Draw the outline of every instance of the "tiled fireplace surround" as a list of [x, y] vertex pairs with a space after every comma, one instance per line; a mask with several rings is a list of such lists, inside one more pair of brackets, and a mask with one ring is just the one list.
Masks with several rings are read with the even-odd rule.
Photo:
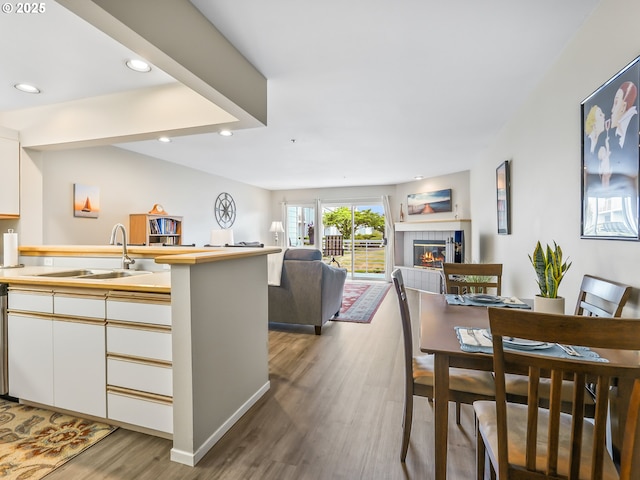
[[442, 293], [442, 278], [440, 269], [420, 268], [413, 266], [413, 240], [445, 240], [452, 237], [455, 230], [465, 230], [465, 256], [470, 257], [470, 242], [471, 236], [469, 220], [457, 220], [452, 222], [396, 223], [395, 228], [395, 261], [396, 267], [401, 269], [406, 287], [437, 293]]

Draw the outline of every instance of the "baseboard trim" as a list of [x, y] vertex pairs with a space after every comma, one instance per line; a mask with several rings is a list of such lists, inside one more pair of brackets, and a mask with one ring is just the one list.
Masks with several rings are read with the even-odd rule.
[[199, 447], [193, 453], [173, 448], [171, 449], [170, 458], [172, 461], [194, 467], [206, 454], [241, 417], [270, 389], [270, 382], [268, 381], [257, 391], [231, 416]]

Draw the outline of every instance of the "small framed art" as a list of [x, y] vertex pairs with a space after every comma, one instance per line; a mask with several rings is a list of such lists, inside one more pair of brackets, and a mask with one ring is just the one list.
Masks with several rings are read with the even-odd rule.
[[496, 181], [497, 203], [497, 234], [511, 234], [510, 215], [510, 180], [509, 161], [505, 160], [496, 170]]
[[100, 209], [99, 192], [99, 188], [95, 186], [90, 186], [79, 184], [74, 184], [74, 217], [98, 218]]

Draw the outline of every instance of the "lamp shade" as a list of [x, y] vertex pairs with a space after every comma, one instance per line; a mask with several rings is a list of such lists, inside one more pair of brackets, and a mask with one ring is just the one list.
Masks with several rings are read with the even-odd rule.
[[218, 229], [211, 231], [210, 244], [214, 246], [223, 246], [228, 244], [232, 246], [234, 242], [233, 235], [233, 229]]
[[283, 225], [281, 221], [273, 221], [271, 224], [269, 231], [272, 232], [283, 232], [285, 231], [283, 227]]

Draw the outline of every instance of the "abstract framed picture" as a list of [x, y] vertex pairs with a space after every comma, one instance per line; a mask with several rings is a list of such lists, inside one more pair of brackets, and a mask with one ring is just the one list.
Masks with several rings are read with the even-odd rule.
[[497, 204], [497, 234], [511, 234], [510, 193], [510, 180], [509, 161], [507, 160], [500, 164], [500, 165], [496, 170], [496, 182]]
[[439, 213], [442, 212], [448, 212], [452, 211], [451, 195], [452, 191], [451, 189], [445, 189], [431, 192], [414, 194], [409, 194], [407, 201], [408, 215]]
[[638, 176], [640, 168], [639, 144], [640, 140], [638, 115], [639, 105], [638, 92], [640, 81], [640, 56], [616, 74], [581, 103], [582, 140], [581, 157], [581, 238], [639, 240], [638, 217], [639, 189]]
[[79, 184], [74, 184], [74, 217], [98, 218], [100, 208], [99, 191], [98, 187]]

